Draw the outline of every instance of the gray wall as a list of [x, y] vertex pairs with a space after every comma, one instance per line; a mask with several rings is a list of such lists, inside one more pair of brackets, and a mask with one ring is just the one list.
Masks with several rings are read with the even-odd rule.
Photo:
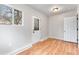
[[48, 20], [46, 16], [40, 12], [37, 11], [31, 8], [26, 5], [7, 5], [9, 6], [19, 10], [22, 11], [23, 15], [24, 25], [22, 26], [8, 25], [0, 25], [0, 54], [6, 54], [18, 49], [23, 47], [27, 45], [32, 43], [32, 16], [39, 16], [40, 18], [40, 24], [41, 22], [40, 27], [41, 35], [42, 35], [41, 39], [45, 38], [46, 36], [47, 38], [47, 31], [48, 33], [47, 28], [47, 21], [48, 23], [47, 19]]
[[65, 12], [65, 13], [53, 16], [50, 16], [49, 19], [49, 37], [54, 38], [60, 39], [64, 40], [64, 18], [74, 16], [76, 16], [77, 12], [77, 10], [71, 10], [73, 11]]

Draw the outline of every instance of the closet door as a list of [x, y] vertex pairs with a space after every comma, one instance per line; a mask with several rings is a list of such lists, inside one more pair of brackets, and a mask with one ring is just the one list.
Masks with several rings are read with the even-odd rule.
[[74, 17], [70, 17], [64, 18], [64, 40], [66, 41], [73, 42], [77, 42], [77, 20], [75, 16]]

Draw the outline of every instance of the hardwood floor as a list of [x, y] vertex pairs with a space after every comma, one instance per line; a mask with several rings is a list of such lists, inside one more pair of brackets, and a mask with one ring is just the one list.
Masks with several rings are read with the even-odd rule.
[[41, 41], [33, 45], [32, 48], [30, 48], [16, 55], [78, 55], [79, 53], [79, 49], [77, 48], [77, 44], [76, 43], [66, 42], [61, 40], [53, 39], [50, 38], [44, 41]]

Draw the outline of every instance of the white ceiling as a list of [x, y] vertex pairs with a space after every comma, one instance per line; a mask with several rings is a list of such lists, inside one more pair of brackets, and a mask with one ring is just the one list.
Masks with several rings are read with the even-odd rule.
[[[75, 4], [31, 4], [27, 5], [45, 14], [48, 16], [58, 14], [69, 11], [73, 10], [77, 10], [77, 5]], [[59, 8], [61, 8], [61, 10], [59, 12], [55, 13], [54, 13], [50, 11], [51, 7], [55, 7], [55, 6]]]

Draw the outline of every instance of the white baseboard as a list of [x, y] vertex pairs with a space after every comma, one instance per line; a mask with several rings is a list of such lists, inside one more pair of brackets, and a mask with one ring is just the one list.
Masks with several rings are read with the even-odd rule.
[[43, 38], [39, 41], [43, 41], [48, 39], [48, 37], [44, 37], [46, 38]]
[[40, 41], [43, 41], [48, 39], [48, 37], [44, 37], [46, 38], [40, 38], [42, 39], [35, 41], [37, 42], [32, 42], [32, 44], [34, 44]]
[[54, 38], [60, 40], [67, 41], [67, 42], [71, 42], [78, 43], [75, 41], [69, 41], [63, 39], [65, 38], [54, 37], [50, 36], [47, 38]]
[[53, 38], [61, 40], [64, 40], [64, 38], [55, 37], [51, 36], [47, 37], [49, 38]]
[[42, 39], [35, 42], [33, 42], [25, 46], [15, 50], [7, 54], [10, 55], [15, 55], [27, 49], [32, 47], [32, 44], [34, 44], [40, 41], [43, 41], [47, 39], [48, 37], [44, 38], [42, 38]]
[[10, 55], [15, 55], [27, 49], [32, 47], [32, 43], [30, 44], [29, 44], [25, 46], [15, 50], [7, 54]]
[[[50, 37], [46, 37], [39, 40], [35, 42], [33, 42], [21, 48], [15, 50], [15, 51], [8, 53], [8, 55], [15, 55], [27, 49], [32, 47], [32, 44], [34, 44], [40, 41], [43, 41], [48, 39], [49, 38], [54, 38], [64, 40], [62, 38], [58, 38], [49, 36]], [[79, 49], [79, 44], [78, 47]]]

